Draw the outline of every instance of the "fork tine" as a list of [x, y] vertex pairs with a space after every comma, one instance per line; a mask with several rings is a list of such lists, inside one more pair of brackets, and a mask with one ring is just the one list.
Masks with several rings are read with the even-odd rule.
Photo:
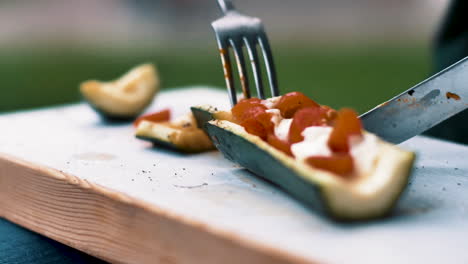
[[231, 104], [233, 107], [237, 102], [237, 96], [233, 81], [232, 74], [231, 61], [229, 55], [229, 51], [227, 43], [224, 42], [217, 38], [218, 45], [224, 73], [225, 80]]
[[247, 49], [252, 66], [252, 69], [254, 77], [255, 85], [256, 83], [257, 94], [260, 99], [265, 99], [261, 74], [261, 69], [259, 63], [259, 59], [256, 44], [256, 42], [244, 37], [244, 41], [247, 48]]
[[280, 94], [277, 81], [276, 72], [273, 59], [271, 48], [267, 37], [265, 33], [259, 35], [258, 39], [261, 49], [262, 49], [265, 62], [266, 68], [271, 90], [272, 96], [279, 96]]
[[243, 94], [246, 99], [251, 97], [250, 91], [249, 88], [248, 78], [246, 70], [246, 66], [244, 57], [242, 49], [242, 42], [238, 42], [233, 40], [234, 39], [230, 39], [229, 41], [233, 49], [237, 64], [237, 66], [239, 74], [241, 86]]

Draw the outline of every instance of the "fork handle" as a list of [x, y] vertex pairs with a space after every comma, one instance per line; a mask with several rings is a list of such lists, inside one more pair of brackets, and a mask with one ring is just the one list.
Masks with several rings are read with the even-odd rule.
[[230, 12], [235, 10], [235, 8], [231, 0], [217, 0], [219, 6], [223, 13], [226, 14]]

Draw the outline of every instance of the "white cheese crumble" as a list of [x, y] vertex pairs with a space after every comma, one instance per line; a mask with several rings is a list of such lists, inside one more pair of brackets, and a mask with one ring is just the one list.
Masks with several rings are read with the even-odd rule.
[[267, 100], [262, 100], [261, 103], [267, 107], [269, 109], [273, 110], [278, 102], [281, 98], [281, 96], [277, 96], [279, 97], [274, 97], [266, 99]]
[[[332, 156], [332, 152], [328, 146], [328, 140], [333, 129], [332, 127], [327, 127], [313, 126], [305, 129], [302, 133], [304, 140], [291, 146], [291, 150], [297, 160], [304, 160], [308, 157], [313, 156], [323, 156], [328, 157]], [[358, 174], [369, 172], [372, 168], [379, 150], [379, 146], [377, 136], [366, 133], [361, 137], [352, 136], [350, 139], [350, 153], [353, 158], [355, 169]]]
[[331, 156], [332, 152], [329, 148], [327, 143], [333, 127], [317, 126], [313, 126], [305, 129], [302, 133], [304, 140], [300, 142], [296, 143], [291, 146], [291, 150], [294, 156], [299, 160], [303, 160], [311, 156]]
[[371, 134], [365, 133], [362, 138], [354, 136], [350, 138], [350, 146], [351, 144], [350, 151], [351, 155], [354, 159], [355, 166], [358, 173], [363, 173], [371, 170], [378, 154], [379, 148], [378, 139], [375, 135]]
[[281, 117], [280, 110], [278, 109], [267, 109], [266, 112], [269, 113], [273, 114], [271, 121], [273, 122], [275, 126], [278, 126], [281, 120], [282, 120], [282, 115]]
[[[326, 126], [312, 126], [305, 129], [302, 133], [304, 140], [300, 142], [291, 145], [291, 151], [297, 160], [304, 160], [311, 156], [320, 156], [329, 157], [333, 154], [328, 145], [328, 140], [333, 129], [332, 127]], [[357, 173], [365, 173], [372, 169], [379, 150], [378, 138], [374, 135], [366, 133], [361, 137], [350, 137], [350, 153], [354, 159], [355, 168]], [[284, 119], [282, 118], [278, 109], [268, 109], [267, 112], [273, 114], [272, 121], [275, 125], [274, 133], [280, 140], [288, 140], [288, 137], [292, 119]]]
[[274, 132], [277, 137], [281, 140], [286, 141], [288, 140], [289, 132], [292, 121], [292, 119], [282, 119], [276, 127], [275, 125], [275, 130]]
[[287, 141], [288, 139], [289, 130], [291, 125], [292, 119], [283, 119], [280, 113], [280, 109], [269, 109], [265, 111], [268, 113], [272, 113], [273, 115], [271, 119], [275, 126], [274, 133], [277, 137], [281, 140]]

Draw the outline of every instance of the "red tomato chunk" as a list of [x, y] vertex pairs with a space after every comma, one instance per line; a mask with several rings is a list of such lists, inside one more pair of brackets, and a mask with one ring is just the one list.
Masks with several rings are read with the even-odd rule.
[[264, 113], [267, 109], [266, 105], [261, 104], [261, 100], [257, 98], [252, 98], [250, 99], [246, 99], [242, 100], [233, 107], [231, 111], [233, 115], [233, 116], [238, 123], [241, 123], [246, 120], [251, 118], [255, 118], [258, 114]]
[[138, 118], [134, 121], [134, 125], [135, 127], [139, 125], [139, 123], [143, 121], [160, 122], [164, 122], [169, 121], [171, 117], [171, 113], [169, 109], [165, 109], [157, 112], [144, 115]]
[[309, 107], [320, 107], [320, 105], [300, 92], [292, 92], [282, 96], [275, 107], [280, 110], [281, 114], [284, 118], [292, 118], [297, 111], [304, 108]]
[[362, 136], [362, 125], [360, 120], [356, 112], [352, 109], [344, 108], [338, 112], [336, 120], [334, 125], [333, 130], [328, 141], [328, 145], [333, 152], [349, 152], [349, 137], [353, 135], [358, 136]]
[[291, 151], [291, 144], [287, 141], [282, 140], [273, 134], [268, 134], [267, 138], [267, 142], [272, 146], [290, 156], [294, 156], [293, 155]]
[[307, 157], [306, 162], [316, 168], [326, 170], [339, 175], [344, 176], [348, 175], [354, 170], [353, 159], [350, 154], [346, 153], [335, 153], [331, 157], [317, 156]]

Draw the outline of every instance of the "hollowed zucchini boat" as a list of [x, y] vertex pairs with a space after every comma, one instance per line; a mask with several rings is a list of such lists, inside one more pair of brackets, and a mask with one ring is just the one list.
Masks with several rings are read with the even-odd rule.
[[408, 183], [415, 157], [414, 153], [403, 150], [395, 146], [378, 139], [379, 150], [372, 168], [366, 175], [359, 175], [351, 179], [344, 178], [325, 170], [315, 168], [304, 162], [296, 159], [273, 147], [258, 136], [249, 133], [241, 126], [233, 122], [233, 116], [228, 112], [220, 112], [209, 106], [198, 106], [191, 109], [199, 124], [203, 126], [211, 138], [215, 146], [230, 160], [239, 164], [255, 174], [273, 182], [292, 195], [303, 202], [328, 214], [334, 218], [346, 221], [372, 219], [387, 215], [394, 206]]
[[[137, 119], [135, 136], [140, 139], [152, 142], [154, 145], [179, 151], [189, 153], [197, 153], [215, 149], [211, 141], [206, 132], [198, 127], [195, 119], [191, 113], [180, 117], [173, 121], [157, 121], [153, 118], [152, 122], [150, 116], [139, 120]], [[162, 113], [163, 112], [157, 113], [155, 115]]]
[[117, 80], [109, 82], [104, 82], [93, 80], [83, 82], [80, 86], [80, 92], [86, 100], [95, 110], [106, 118], [120, 120], [132, 120], [144, 111], [145, 108], [152, 102], [154, 97], [159, 90], [159, 78], [155, 67], [151, 64], [144, 64], [134, 68]]

